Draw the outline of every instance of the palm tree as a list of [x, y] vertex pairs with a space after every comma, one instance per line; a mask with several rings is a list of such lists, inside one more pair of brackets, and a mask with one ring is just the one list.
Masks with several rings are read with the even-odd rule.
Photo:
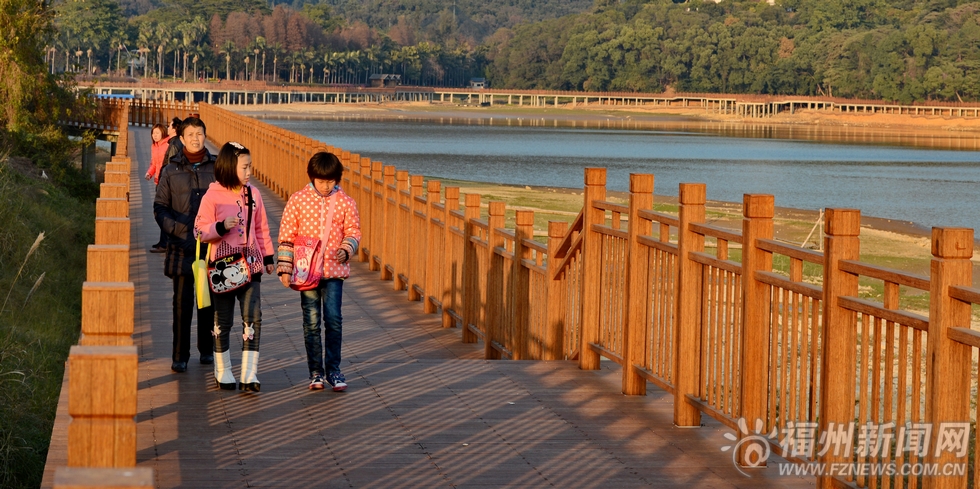
[[311, 48], [306, 51], [303, 54], [304, 65], [308, 65], [310, 68], [310, 72], [309, 83], [312, 84], [313, 82], [313, 72], [314, 62], [316, 58], [316, 52]]
[[323, 52], [323, 84], [326, 85], [327, 83], [327, 77], [330, 73], [330, 69], [333, 65], [333, 58], [330, 51]]
[[262, 69], [261, 80], [265, 82], [265, 50], [268, 48], [266, 38], [262, 36], [258, 36], [255, 41], [255, 45], [256, 49], [262, 53]]
[[179, 51], [180, 44], [180, 40], [176, 38], [172, 38], [171, 43], [174, 47], [174, 51], [173, 76], [175, 80], [178, 68]]
[[[278, 59], [282, 51], [282, 47], [281, 43], [277, 43], [266, 47], [271, 50], [273, 57], [273, 62], [274, 64], [272, 72], [272, 79], [273, 83], [277, 83], [279, 81], [278, 64]], [[262, 42], [265, 42], [264, 38]]]
[[163, 76], [162, 61], [164, 49], [164, 44], [162, 43], [158, 45], [157, 53], [158, 51], [158, 60], [156, 73], [158, 79], [162, 79]]
[[[148, 48], [152, 43], [154, 35], [154, 25], [149, 22], [141, 22], [138, 27], [137, 45], [140, 46], [140, 53], [144, 56], [150, 51]], [[143, 75], [144, 77], [148, 76], [147, 71], [148, 64], [144, 64], [144, 71]]]
[[232, 41], [228, 40], [224, 44], [218, 54], [224, 54], [226, 58], [226, 80], [230, 80], [230, 62], [231, 56], [235, 50], [235, 45]]

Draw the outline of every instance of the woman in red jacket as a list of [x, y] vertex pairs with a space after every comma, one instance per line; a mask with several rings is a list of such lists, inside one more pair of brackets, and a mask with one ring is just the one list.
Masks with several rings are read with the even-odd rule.
[[[151, 132], [152, 145], [151, 152], [151, 164], [144, 178], [147, 180], [153, 179], [155, 184], [159, 184], [159, 178], [161, 170], [166, 163], [163, 160], [168, 147], [171, 136], [166, 128], [161, 124], [157, 124], [152, 127]], [[166, 249], [166, 235], [161, 229], [161, 235], [157, 243], [152, 246], [150, 251], [156, 253], [163, 253]]]

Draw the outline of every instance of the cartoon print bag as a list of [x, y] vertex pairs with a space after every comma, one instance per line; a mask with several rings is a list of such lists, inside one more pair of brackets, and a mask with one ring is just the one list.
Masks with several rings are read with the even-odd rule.
[[[246, 187], [248, 197], [246, 203], [247, 208], [246, 233], [246, 246], [241, 253], [233, 253], [208, 262], [207, 272], [209, 285], [212, 291], [217, 294], [227, 293], [239, 289], [250, 282], [251, 274], [247, 254], [252, 213], [252, 202], [251, 189]], [[208, 256], [211, 256], [211, 247], [209, 243]]]
[[332, 223], [336, 198], [336, 193], [329, 197], [329, 209], [325, 222], [321, 222], [321, 229], [323, 233], [319, 239], [306, 236], [297, 236], [294, 240], [294, 272], [290, 282], [290, 288], [300, 291], [311, 290], [317, 288], [321, 279], [324, 265], [324, 252], [325, 244], [329, 235], [329, 227]]
[[294, 272], [290, 281], [290, 288], [300, 291], [311, 290], [317, 287], [322, 276], [323, 262], [323, 255], [320, 239], [306, 236], [297, 236], [294, 240]]

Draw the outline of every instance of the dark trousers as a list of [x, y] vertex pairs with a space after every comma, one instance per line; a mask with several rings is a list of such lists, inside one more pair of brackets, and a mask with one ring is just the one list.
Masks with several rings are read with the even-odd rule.
[[157, 244], [158, 247], [166, 248], [169, 240], [166, 232], [164, 232], [161, 228], [160, 237]]
[[[193, 276], [178, 275], [173, 277], [174, 294], [173, 299], [173, 351], [172, 360], [186, 362], [190, 359], [190, 346], [191, 324], [195, 307], [195, 292]], [[213, 355], [213, 340], [212, 331], [214, 327], [214, 310], [212, 306], [197, 310], [198, 321], [197, 346], [201, 355]]]
[[254, 278], [248, 284], [234, 291], [220, 294], [211, 293], [212, 307], [215, 312], [216, 323], [218, 328], [214, 340], [214, 352], [223, 353], [229, 350], [230, 344], [230, 332], [233, 327], [234, 319], [234, 307], [237, 301], [240, 309], [243, 326], [243, 351], [259, 351], [260, 333], [261, 333], [260, 282]]

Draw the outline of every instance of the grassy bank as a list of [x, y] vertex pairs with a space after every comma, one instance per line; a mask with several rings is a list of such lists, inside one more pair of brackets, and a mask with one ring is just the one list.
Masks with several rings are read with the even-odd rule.
[[69, 348], [77, 342], [80, 324], [81, 285], [85, 277], [86, 248], [94, 239], [94, 202], [86, 196], [80, 200], [36, 173], [23, 170], [31, 164], [0, 159], [0, 302], [0, 364], [0, 488], [38, 487], [41, 481]]

